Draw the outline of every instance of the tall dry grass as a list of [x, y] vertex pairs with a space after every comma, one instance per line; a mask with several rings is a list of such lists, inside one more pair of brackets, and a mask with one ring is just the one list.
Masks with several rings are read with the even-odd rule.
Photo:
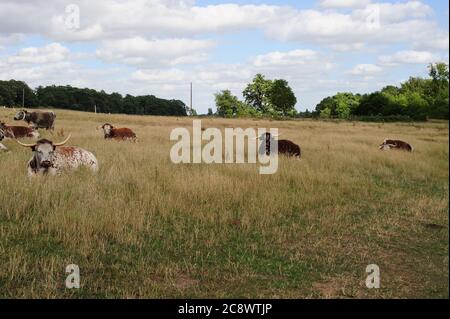
[[[4, 142], [12, 152], [0, 154], [0, 297], [108, 297], [154, 298], [169, 297], [259, 297], [282, 298], [325, 297], [448, 297], [448, 244], [449, 142], [448, 121], [414, 124], [374, 124], [342, 122], [203, 119], [202, 127], [278, 127], [283, 136], [302, 145], [302, 160], [281, 158], [278, 171], [275, 175], [259, 175], [257, 164], [236, 165], [172, 164], [168, 154], [173, 143], [168, 138], [174, 127], [192, 127], [192, 119], [94, 114], [57, 110], [56, 130], [62, 128], [73, 136], [69, 144], [82, 147], [96, 154], [101, 169], [95, 176], [85, 169], [58, 177], [27, 180], [25, 166], [32, 153], [10, 141]], [[139, 143], [106, 142], [95, 128], [105, 122], [132, 128], [138, 135]], [[402, 138], [415, 146], [415, 153], [382, 152], [376, 147], [387, 137]], [[81, 290], [65, 289], [65, 266], [72, 263], [79, 265], [81, 272]], [[366, 265], [378, 263], [381, 273], [381, 289], [371, 291], [365, 287]], [[0, 119], [12, 124], [13, 110], [1, 109]], [[44, 132], [45, 137], [58, 139]]]

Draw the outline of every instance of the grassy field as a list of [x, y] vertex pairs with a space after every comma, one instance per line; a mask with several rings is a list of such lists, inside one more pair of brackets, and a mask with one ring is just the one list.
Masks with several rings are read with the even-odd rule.
[[[93, 298], [195, 298], [199, 297], [312, 298], [448, 298], [449, 122], [385, 124], [339, 122], [203, 119], [203, 127], [278, 127], [282, 136], [302, 145], [302, 160], [280, 158], [278, 173], [271, 175], [258, 175], [259, 164], [230, 165], [172, 164], [169, 157], [171, 128], [192, 126], [191, 118], [145, 117], [57, 111], [56, 131], [62, 128], [73, 136], [69, 144], [82, 147], [96, 154], [101, 169], [96, 176], [84, 170], [58, 177], [27, 180], [26, 164], [32, 153], [9, 140], [2, 142], [12, 151], [0, 154], [0, 297]], [[95, 126], [107, 122], [134, 129], [139, 138], [138, 144], [106, 142]], [[380, 152], [377, 146], [387, 137], [404, 139], [415, 146], [415, 153]], [[69, 290], [65, 286], [65, 266], [72, 263], [79, 265], [81, 272], [81, 288]], [[367, 264], [378, 264], [381, 274], [381, 289], [366, 289]], [[12, 125], [13, 110], [0, 109], [0, 119]], [[52, 140], [63, 140], [55, 135]]]

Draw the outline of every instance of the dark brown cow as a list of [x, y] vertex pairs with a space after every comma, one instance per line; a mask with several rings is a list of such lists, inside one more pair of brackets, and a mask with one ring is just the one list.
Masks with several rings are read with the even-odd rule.
[[411, 152], [415, 149], [408, 143], [400, 140], [389, 139], [385, 139], [384, 141], [379, 147], [380, 150], [388, 150], [393, 149], [402, 150], [410, 152]]
[[103, 129], [104, 133], [104, 137], [105, 139], [109, 139], [122, 140], [122, 141], [127, 140], [136, 141], [137, 138], [136, 135], [131, 129], [127, 128], [114, 128], [111, 124], [107, 123], [105, 123], [101, 128]]
[[[285, 156], [300, 158], [301, 156], [301, 151], [300, 146], [288, 140], [278, 140], [278, 154], [287, 155]], [[271, 142], [273, 139], [272, 135], [269, 133], [265, 133], [266, 153], [266, 155], [270, 155], [270, 148]], [[264, 139], [264, 134], [263, 137]]]
[[0, 122], [0, 129], [2, 129], [4, 133], [5, 138], [39, 138], [40, 134], [38, 132], [31, 128], [23, 126], [9, 126], [2, 122]]
[[31, 126], [36, 129], [40, 128], [44, 128], [48, 130], [54, 130], [54, 123], [57, 115], [53, 112], [41, 112], [39, 111], [29, 112], [25, 110], [21, 110], [15, 115], [14, 120], [23, 120], [27, 122]]

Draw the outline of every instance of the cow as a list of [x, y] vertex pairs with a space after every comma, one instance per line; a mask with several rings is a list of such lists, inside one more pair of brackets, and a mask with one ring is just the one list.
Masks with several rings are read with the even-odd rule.
[[52, 141], [45, 139], [41, 139], [32, 144], [26, 144], [16, 141], [22, 146], [31, 148], [33, 155], [27, 164], [28, 177], [33, 177], [39, 175], [60, 175], [65, 170], [75, 170], [82, 166], [88, 167], [94, 173], [98, 171], [98, 162], [95, 156], [90, 152], [78, 147], [66, 147], [64, 146], [70, 138], [70, 134], [67, 139], [60, 143], [53, 143]]
[[388, 150], [392, 149], [401, 150], [409, 152], [411, 152], [415, 149], [408, 143], [400, 140], [389, 139], [385, 139], [381, 145], [379, 147], [380, 150]]
[[[278, 154], [284, 155], [290, 157], [294, 157], [298, 159], [301, 157], [301, 151], [300, 146], [296, 144], [289, 140], [278, 140]], [[267, 132], [261, 136], [261, 140], [265, 141], [265, 149], [266, 155], [270, 155], [271, 150], [270, 149], [271, 143], [273, 140], [274, 136], [272, 136], [272, 134]]]
[[17, 112], [14, 118], [16, 121], [22, 120], [27, 121], [28, 125], [36, 129], [42, 128], [53, 131], [54, 129], [54, 123], [56, 118], [56, 114], [52, 111], [48, 112], [43, 112], [39, 111], [29, 112], [25, 110], [20, 110], [22, 111]]
[[25, 137], [31, 138], [35, 138], [35, 139], [39, 138], [40, 134], [35, 130], [31, 128], [23, 126], [9, 126], [2, 122], [0, 122], [0, 129], [2, 129], [4, 133], [4, 137], [7, 138], [27, 138]]
[[[5, 137], [5, 135], [2, 129], [0, 129], [0, 143]], [[1, 142], [0, 144], [0, 152], [2, 151], [6, 151], [8, 150], [6, 146], [4, 146]]]
[[104, 130], [104, 138], [107, 139], [112, 139], [124, 141], [126, 140], [133, 141], [135, 142], [137, 138], [136, 135], [131, 129], [127, 128], [116, 128], [111, 125], [112, 124], [106, 123], [100, 127]]

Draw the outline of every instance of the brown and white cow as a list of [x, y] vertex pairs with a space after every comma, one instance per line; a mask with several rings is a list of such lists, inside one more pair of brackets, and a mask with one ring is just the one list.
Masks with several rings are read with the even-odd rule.
[[39, 138], [40, 134], [35, 130], [29, 127], [21, 126], [9, 126], [2, 122], [0, 122], [0, 129], [2, 129], [6, 138], [35, 138], [35, 139]]
[[69, 137], [64, 141], [60, 143], [54, 143], [46, 139], [42, 139], [33, 144], [26, 144], [16, 141], [22, 146], [31, 148], [33, 152], [33, 156], [29, 161], [27, 165], [28, 176], [31, 177], [41, 174], [46, 175], [59, 175], [65, 170], [75, 170], [82, 166], [86, 166], [93, 172], [98, 171], [98, 162], [95, 156], [90, 152], [78, 147], [67, 147], [63, 146], [70, 138], [70, 134]]
[[106, 123], [100, 127], [104, 130], [104, 138], [107, 139], [113, 139], [123, 141], [127, 140], [135, 142], [137, 138], [136, 135], [131, 129], [127, 128], [116, 128], [111, 125], [112, 124]]
[[23, 120], [27, 122], [30, 126], [37, 129], [44, 128], [48, 130], [54, 130], [54, 123], [56, 118], [56, 114], [52, 111], [48, 112], [44, 112], [38, 111], [29, 112], [26, 110], [22, 110], [17, 112], [13, 120]]
[[392, 150], [390, 149], [402, 150], [410, 152], [411, 152], [415, 149], [408, 143], [400, 140], [390, 139], [385, 139], [381, 145], [379, 147], [380, 150]]
[[[5, 137], [5, 135], [2, 129], [0, 129], [0, 143]], [[2, 151], [6, 151], [8, 150], [6, 146], [4, 146], [1, 142], [0, 144], [0, 152]]]

